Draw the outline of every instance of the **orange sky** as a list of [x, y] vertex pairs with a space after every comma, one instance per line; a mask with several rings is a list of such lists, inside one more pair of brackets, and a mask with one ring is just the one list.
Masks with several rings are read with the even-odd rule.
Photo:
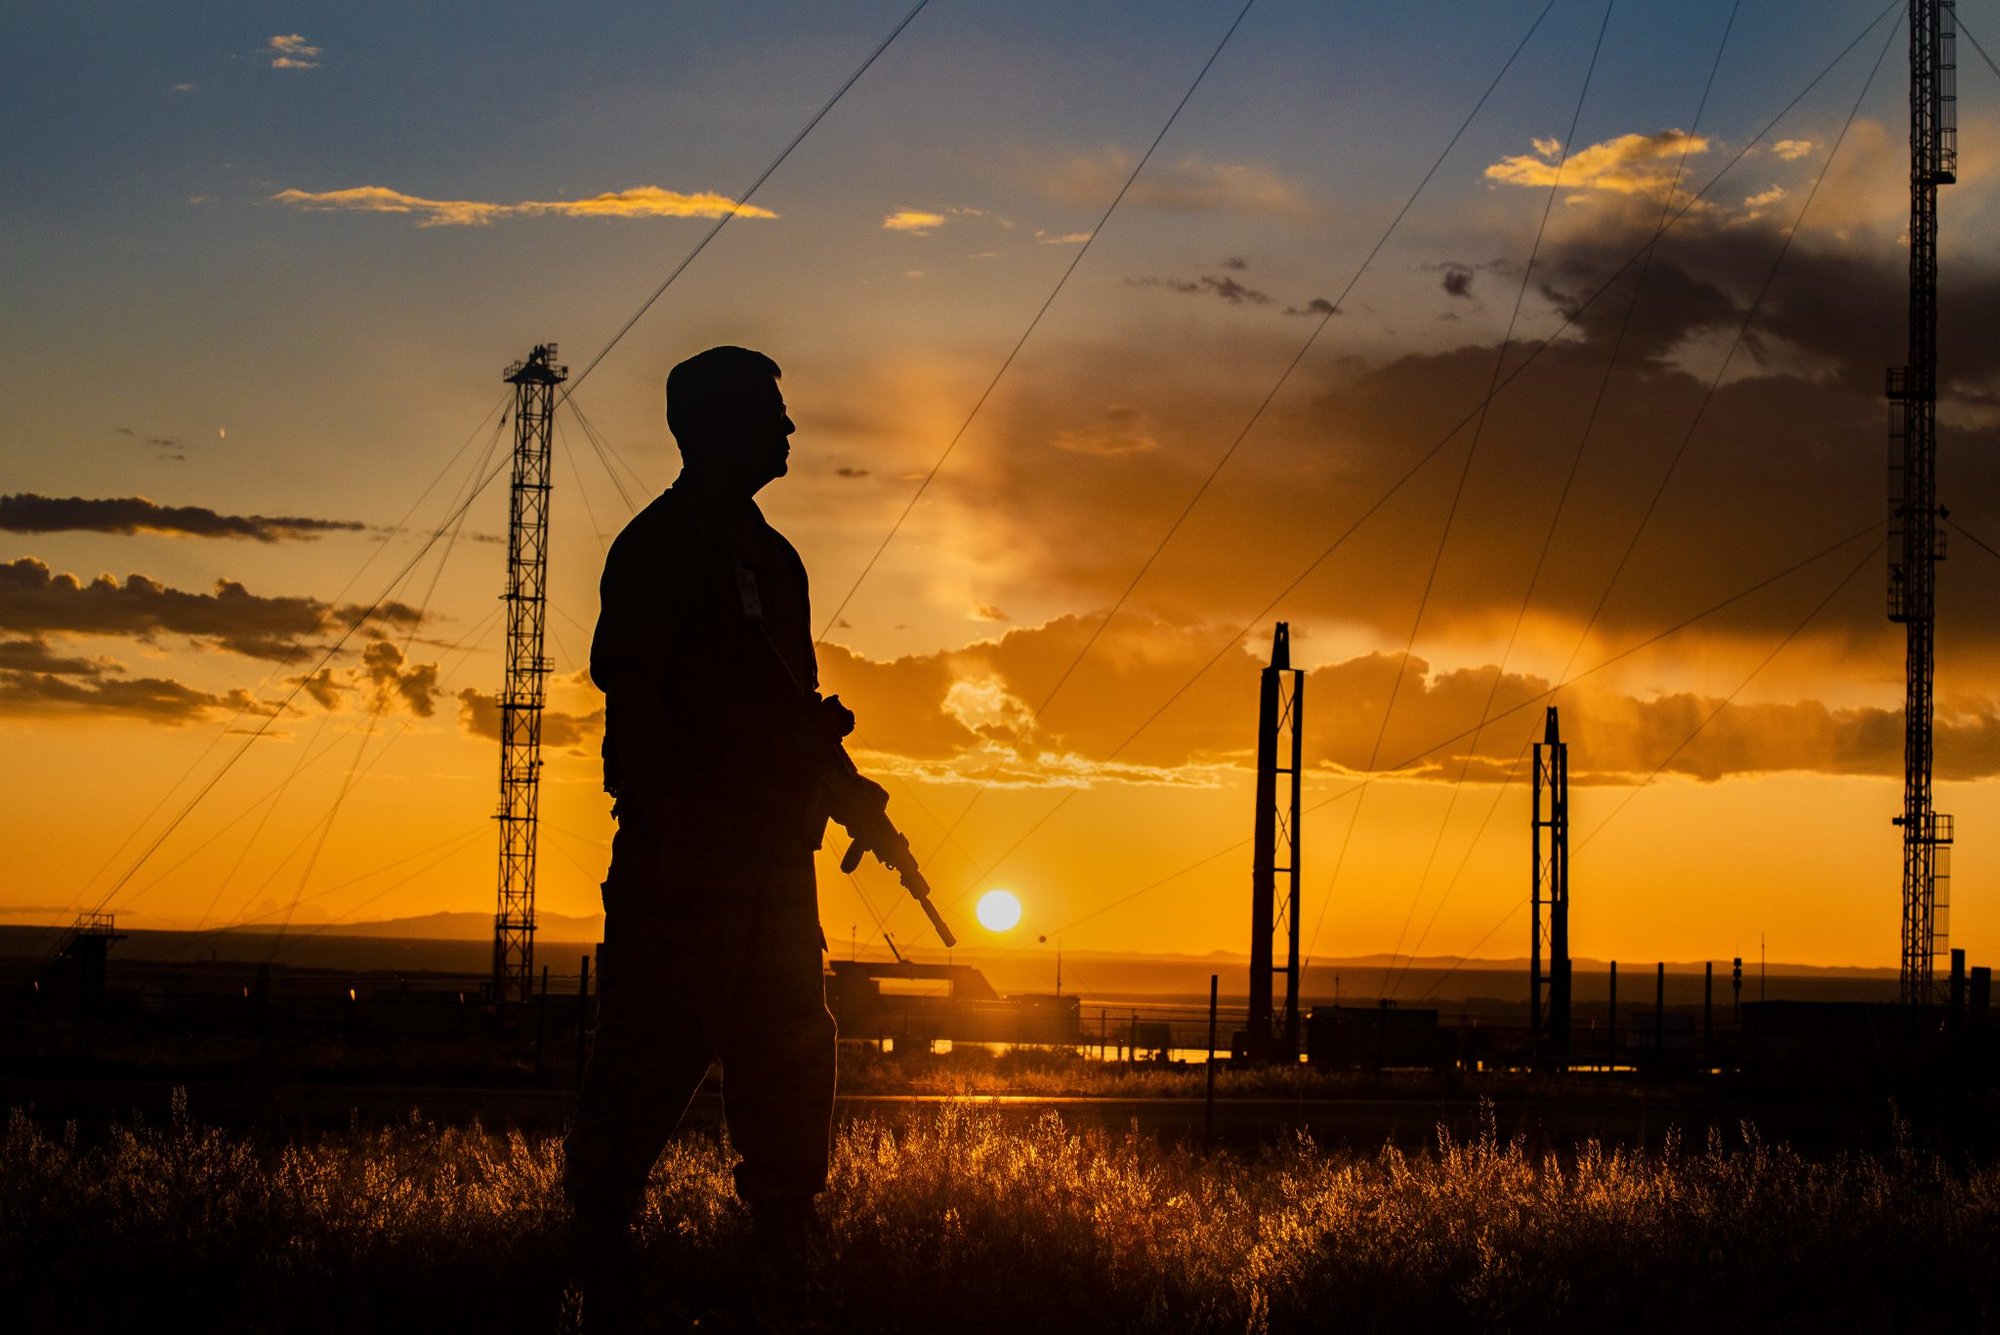
[[[1711, 100], [1698, 103], [1729, 6], [1617, 17], [1578, 111], [1597, 14], [1552, 15], [1380, 251], [1371, 250], [1541, 6], [1481, 7], [1462, 33], [1392, 16], [1258, 15], [1227, 48], [1108, 222], [1103, 212], [1226, 27], [1227, 13], [1189, 0], [1122, 49], [1112, 9], [1033, 9], [1016, 29], [964, 14], [917, 22], [592, 375], [558, 421], [541, 906], [590, 913], [611, 827], [595, 764], [601, 700], [580, 677], [605, 542], [675, 467], [657, 396], [666, 365], [713, 342], [757, 345], [785, 364], [795, 471], [761, 498], [812, 570], [824, 677], [860, 714], [857, 759], [880, 776], [975, 958], [1049, 936], [1077, 949], [1246, 950], [1256, 674], [1280, 617], [1308, 670], [1304, 923], [1314, 954], [1525, 952], [1526, 741], [1553, 700], [1573, 745], [1575, 950], [1602, 959], [1727, 959], [1766, 937], [1774, 960], [1895, 964], [1903, 638], [1883, 616], [1881, 369], [1904, 357], [1902, 39], [1860, 6], [1834, 6], [1776, 54], [1762, 14], [1724, 42]], [[454, 536], [410, 563], [497, 441], [502, 367], [552, 337], [579, 369], [902, 13], [863, 5], [760, 35], [753, 15], [671, 32], [634, 14], [560, 39], [535, 105], [567, 133], [495, 149], [474, 127], [478, 98], [518, 118], [530, 94], [479, 80], [510, 40], [418, 28], [396, 45], [365, 25], [277, 37], [200, 24], [159, 53], [126, 34], [95, 101], [41, 81], [10, 95], [63, 111], [11, 209], [9, 351], [26, 387], [0, 517], [0, 731], [8, 756], [0, 920], [53, 921], [101, 903], [135, 926], [337, 925], [493, 902], [504, 487], [480, 493]], [[1940, 580], [1938, 807], [1958, 817], [1951, 940], [1989, 958], [2000, 714], [2000, 478], [1993, 86], [1965, 76], [1960, 184], [1945, 193], [1941, 492], [1957, 526]], [[823, 867], [827, 935], [925, 937], [879, 868], [852, 882]], [[969, 895], [998, 884], [1022, 896], [1027, 918], [1005, 938], [974, 925]], [[383, 595], [383, 614], [305, 680], [349, 612]], [[1421, 69], [1422, 94], [1390, 115], [1379, 70]], [[1090, 248], [1003, 376], [994, 375], [1086, 240]], [[78, 54], [83, 36], [51, 17], [29, 45]], [[945, 462], [864, 581], [868, 561], [939, 458]], [[1771, 118], [1860, 32], [1864, 37], [1790, 113]]]

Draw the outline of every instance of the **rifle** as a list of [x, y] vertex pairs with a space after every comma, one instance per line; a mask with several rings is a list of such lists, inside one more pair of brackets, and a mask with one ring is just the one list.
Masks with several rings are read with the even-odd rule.
[[[865, 853], [873, 853], [882, 864], [897, 873], [899, 880], [925, 914], [943, 944], [950, 948], [956, 946], [956, 938], [930, 899], [931, 891], [906, 838], [889, 819], [886, 810], [887, 797], [878, 786], [870, 784], [868, 808], [854, 815], [854, 823], [841, 822], [850, 835], [850, 843], [839, 863], [842, 873], [852, 873], [859, 865]], [[866, 792], [858, 781], [862, 777], [841, 742], [834, 741], [828, 763], [833, 782], [843, 785], [847, 793]]]

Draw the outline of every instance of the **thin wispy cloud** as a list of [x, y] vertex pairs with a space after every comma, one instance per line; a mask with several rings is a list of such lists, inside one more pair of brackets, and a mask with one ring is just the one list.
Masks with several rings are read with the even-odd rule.
[[[1123, 200], [1125, 206], [1180, 213], [1223, 213], [1262, 218], [1313, 219], [1325, 213], [1303, 186], [1269, 167], [1254, 163], [1235, 163], [1190, 156], [1173, 163], [1148, 167], [1133, 184]], [[1116, 149], [1101, 153], [1072, 155], [1045, 173], [1037, 185], [1050, 199], [1080, 209], [1101, 209], [1130, 175], [1133, 159], [1126, 151]]]
[[685, 193], [648, 185], [576, 200], [501, 202], [432, 199], [372, 185], [320, 192], [286, 189], [270, 197], [273, 201], [300, 210], [402, 214], [412, 216], [419, 227], [454, 226], [484, 226], [507, 217], [542, 216], [594, 218], [718, 218], [734, 212], [737, 217], [767, 219], [779, 216], [770, 210], [738, 202], [712, 192]]
[[317, 68], [324, 53], [323, 48], [310, 44], [303, 35], [295, 33], [287, 35], [274, 35], [268, 39], [266, 50], [271, 55], [270, 66], [277, 69], [302, 70]]

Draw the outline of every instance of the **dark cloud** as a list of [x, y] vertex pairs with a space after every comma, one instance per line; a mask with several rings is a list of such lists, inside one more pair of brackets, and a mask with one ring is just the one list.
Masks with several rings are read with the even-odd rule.
[[841, 466], [834, 470], [837, 476], [849, 479], [855, 479], [870, 476], [870, 469], [848, 466]]
[[[207, 595], [177, 590], [135, 573], [121, 582], [107, 574], [86, 584], [69, 574], [55, 574], [39, 559], [22, 558], [0, 565], [0, 630], [39, 636], [46, 633], [136, 637], [147, 641], [165, 633], [186, 634], [212, 646], [255, 657], [283, 659], [306, 648], [312, 638], [338, 632], [360, 615], [360, 607], [336, 607], [308, 597], [268, 597], [252, 594], [241, 583], [221, 579]], [[377, 608], [370, 621], [379, 627], [414, 627], [424, 619], [417, 608], [387, 600]]]
[[1221, 262], [1221, 267], [1235, 271], [1243, 271], [1248, 269], [1250, 265], [1247, 259], [1242, 257], [1226, 257]]
[[145, 435], [123, 426], [115, 428], [115, 433], [138, 441], [146, 445], [168, 450], [180, 450], [185, 444], [178, 437]]
[[37, 639], [0, 641], [0, 671], [73, 676], [96, 676], [116, 667], [107, 660], [57, 656], [43, 640]]
[[77, 531], [129, 534], [143, 532], [223, 538], [242, 538], [268, 543], [284, 538], [310, 539], [326, 532], [360, 531], [361, 523], [310, 518], [225, 515], [204, 507], [159, 505], [142, 497], [109, 499], [55, 498], [24, 493], [0, 496], [0, 530], [25, 533]]
[[359, 695], [366, 706], [378, 714], [404, 708], [417, 717], [432, 717], [440, 666], [435, 663], [408, 663], [401, 648], [386, 640], [376, 640], [365, 647], [360, 664], [345, 668], [324, 667], [309, 677], [291, 679], [322, 707], [329, 710], [339, 709], [349, 695]]
[[[545, 745], [583, 751], [595, 748], [602, 736], [605, 716], [602, 708], [578, 715], [544, 707], [541, 718], [541, 740]], [[458, 693], [460, 727], [474, 736], [493, 741], [500, 740], [500, 712], [497, 696], [467, 687]]]
[[114, 715], [147, 722], [179, 724], [203, 720], [214, 713], [269, 712], [242, 689], [216, 695], [166, 678], [125, 678], [123, 666], [109, 659], [59, 656], [41, 639], [0, 640], [0, 716]]
[[1324, 316], [1338, 313], [1332, 302], [1322, 297], [1315, 297], [1307, 302], [1303, 307], [1287, 307], [1284, 313], [1288, 315], [1307, 316]]
[[40, 716], [73, 714], [118, 715], [156, 723], [177, 724], [201, 721], [218, 712], [234, 713], [259, 709], [246, 691], [234, 690], [220, 695], [202, 691], [173, 680], [154, 678], [80, 680], [60, 675], [16, 672], [0, 669], [0, 716]]
[[1441, 286], [1448, 295], [1458, 298], [1470, 299], [1474, 274], [1471, 269], [1457, 266], [1448, 266], [1441, 279]]
[[1146, 278], [1126, 280], [1136, 286], [1158, 287], [1186, 295], [1213, 295], [1228, 303], [1262, 305], [1271, 303], [1272, 299], [1267, 293], [1251, 288], [1232, 278], [1205, 275], [1193, 280]]

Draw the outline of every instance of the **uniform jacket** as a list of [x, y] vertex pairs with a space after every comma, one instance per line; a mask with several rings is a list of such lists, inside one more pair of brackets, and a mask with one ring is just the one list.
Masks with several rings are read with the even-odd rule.
[[719, 495], [685, 473], [623, 529], [608, 554], [600, 587], [601, 609], [591, 648], [590, 676], [607, 697], [604, 755], [606, 788], [615, 796], [622, 825], [637, 816], [683, 852], [770, 840], [817, 848], [824, 822], [812, 711], [818, 687], [806, 571], [796, 551], [748, 498]]

